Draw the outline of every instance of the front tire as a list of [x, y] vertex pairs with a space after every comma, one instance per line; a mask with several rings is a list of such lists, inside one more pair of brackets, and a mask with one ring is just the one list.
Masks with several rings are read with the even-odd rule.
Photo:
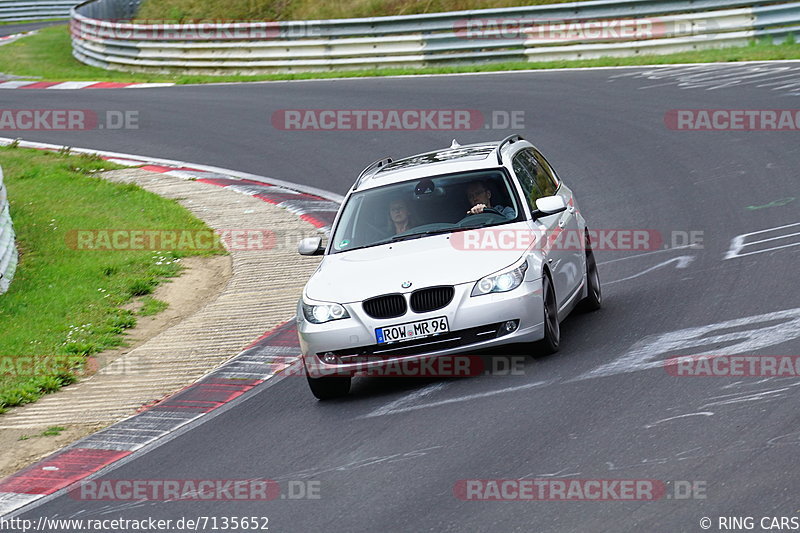
[[555, 353], [559, 350], [560, 340], [560, 326], [558, 318], [558, 307], [554, 289], [551, 280], [546, 274], [543, 278], [544, 323], [544, 337], [540, 344], [541, 346], [540, 353], [547, 355]]
[[586, 236], [586, 272], [587, 296], [581, 302], [582, 310], [589, 312], [599, 310], [602, 306], [602, 294], [598, 270], [588, 233]]

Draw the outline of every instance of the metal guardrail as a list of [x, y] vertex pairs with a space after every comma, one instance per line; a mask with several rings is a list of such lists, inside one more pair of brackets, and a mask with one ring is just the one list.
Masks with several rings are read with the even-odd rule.
[[3, 174], [2, 167], [0, 167], [0, 295], [7, 291], [15, 273], [18, 259], [18, 253], [15, 242], [15, 234], [13, 228], [7, 194], [7, 190], [3, 182]]
[[[89, 0], [73, 8], [71, 26], [74, 57], [85, 63], [107, 69], [152, 72], [178, 71], [185, 74], [224, 74], [395, 67], [485, 63], [492, 61], [543, 61], [668, 53], [746, 44], [757, 37], [769, 37], [777, 41], [800, 31], [800, 0], [600, 0], [587, 2], [403, 16], [319, 21], [239, 22], [216, 24], [131, 24], [141, 0]], [[648, 30], [627, 38], [619, 32], [592, 38], [588, 31], [593, 23], [609, 28], [617, 21]], [[530, 29], [509, 36], [508, 26], [491, 26], [491, 22], [520, 23]], [[577, 24], [580, 30], [569, 33], [569, 24]]]
[[0, 0], [0, 22], [19, 22], [32, 20], [69, 18], [71, 8], [78, 4], [80, 0]]

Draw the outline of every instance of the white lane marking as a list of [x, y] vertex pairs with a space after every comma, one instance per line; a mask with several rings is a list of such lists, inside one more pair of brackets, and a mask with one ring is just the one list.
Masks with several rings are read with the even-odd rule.
[[53, 86], [47, 87], [46, 90], [57, 90], [80, 89], [98, 83], [100, 83], [96, 81], [66, 81]]
[[579, 472], [563, 473], [570, 470], [570, 468], [564, 468], [554, 473], [536, 474], [535, 471], [516, 479], [519, 480], [523, 480], [529, 478], [536, 479], [545, 478], [562, 477], [573, 477], [581, 474]]
[[427, 396], [444, 388], [447, 384], [447, 382], [442, 382], [429, 385], [419, 390], [406, 395], [394, 401], [389, 403], [365, 416], [370, 417], [381, 416], [389, 413], [396, 409], [401, 408], [405, 405], [412, 403], [419, 399]]
[[648, 256], [678, 250], [687, 249], [689, 248], [694, 249], [698, 249], [702, 247], [694, 243], [689, 245], [686, 245], [669, 248], [662, 249], [619, 258], [598, 263], [597, 262], [598, 266], [617, 262], [626, 260]]
[[[689, 75], [682, 75], [680, 78], [680, 86], [687, 87], [703, 87], [704, 84], [725, 82], [728, 83], [728, 78], [732, 78], [743, 77], [747, 78], [752, 77], [743, 75], [753, 72], [752, 76], [758, 77], [771, 74], [777, 71], [784, 72], [792, 67], [780, 67], [773, 69], [755, 66], [757, 67], [731, 69], [721, 68], [708, 70]], [[720, 87], [718, 84], [709, 89], [715, 89]]]
[[428, 455], [431, 451], [443, 449], [442, 445], [428, 447], [417, 449], [407, 452], [395, 453], [390, 455], [380, 456], [373, 456], [355, 460], [345, 464], [317, 469], [307, 469], [278, 476], [272, 476], [273, 480], [278, 482], [288, 480], [313, 479], [327, 473], [349, 471], [369, 466], [377, 465], [385, 463], [388, 464], [405, 461], [419, 459]]
[[787, 434], [786, 434], [775, 437], [766, 442], [768, 446], [787, 444], [800, 444], [800, 432], [792, 432]]
[[765, 63], [752, 62], [748, 63], [695, 65], [680, 66], [667, 68], [655, 68], [613, 76], [608, 81], [613, 81], [618, 78], [638, 78], [657, 82], [640, 87], [640, 89], [648, 89], [666, 86], [674, 85], [682, 89], [704, 89], [709, 91], [747, 84], [758, 84], [757, 87], [765, 87], [776, 84], [774, 80], [780, 80], [781, 86], [769, 89], [773, 91], [778, 91], [795, 88], [800, 84], [800, 73], [796, 64], [788, 63]]
[[741, 85], [750, 84], [759, 84], [755, 87], [766, 87], [771, 85], [775, 85], [785, 83], [785, 80], [779, 81], [773, 81], [776, 80], [780, 80], [783, 78], [789, 78], [797, 76], [798, 72], [798, 69], [786, 69], [787, 74], [780, 75], [771, 77], [769, 83], [762, 83], [761, 84], [762, 80], [753, 80], [741, 83]]
[[3, 517], [7, 514], [36, 500], [41, 496], [37, 494], [30, 494], [16, 493], [0, 492], [0, 517]]
[[[798, 81], [791, 83], [782, 85], [778, 87], [775, 87], [771, 90], [776, 90], [793, 89], [793, 90], [799, 87], [800, 87], [800, 81]], [[763, 85], [758, 86], [760, 87], [764, 87], [769, 85], [771, 84], [765, 84]]]
[[552, 379], [548, 381], [541, 381], [508, 388], [462, 396], [425, 404], [420, 404], [397, 408], [390, 411], [378, 410], [382, 413], [378, 414], [376, 411], [359, 418], [367, 418], [392, 414], [397, 414], [405, 412], [462, 402], [513, 392], [530, 389], [538, 387], [552, 383]]
[[166, 87], [170, 87], [175, 85], [175, 83], [136, 83], [124, 88], [132, 89], [149, 88]]
[[[568, 381], [576, 381], [654, 368], [665, 365], [659, 356], [671, 353], [679, 353], [684, 356], [695, 355], [704, 355], [733, 354], [754, 351], [763, 347], [776, 345], [800, 337], [800, 308], [795, 308], [736, 319], [654, 335], [648, 336], [633, 345], [628, 352], [613, 361], [581, 375]], [[731, 342], [735, 344], [721, 348], [715, 346]], [[780, 323], [765, 326], [762, 324], [776, 321]], [[739, 331], [730, 331], [737, 327]]]
[[715, 413], [708, 411], [700, 411], [702, 412], [691, 413], [680, 415], [659, 420], [650, 424], [646, 424], [644, 427], [645, 429], [649, 429], [659, 424], [666, 422], [690, 417], [701, 416], [713, 416]]
[[699, 451], [700, 451], [704, 448], [702, 446], [698, 446], [685, 451], [679, 452], [675, 455], [676, 458], [680, 458], [681, 456], [685, 455]]
[[604, 283], [604, 285], [609, 285], [637, 278], [648, 273], [672, 263], [676, 263], [675, 268], [678, 269], [684, 269], [688, 267], [695, 258], [695, 256], [678, 256], [680, 257], [673, 258], [658, 264], [636, 274], [620, 279]]
[[116, 505], [109, 505], [104, 511], [97, 513], [100, 515], [105, 515], [138, 508], [151, 504], [151, 502], [145, 501], [139, 501], [137, 502], [127, 502], [122, 504]]
[[779, 393], [785, 392], [791, 388], [786, 386], [785, 388], [769, 390], [751, 393], [748, 393], [723, 400], [709, 402], [700, 407], [704, 408], [738, 403], [765, 400], [773, 400], [775, 395], [783, 396]]
[[[761, 72], [757, 72], [746, 75], [741, 75], [727, 82], [710, 87], [706, 90], [715, 90], [732, 86], [744, 84], [750, 82], [743, 82], [742, 80], [750, 79], [752, 83], [753, 78], [757, 78], [774, 75], [776, 71], [781, 72], [785, 72], [788, 68], [783, 67], [773, 71]], [[717, 82], [725, 81], [723, 76], [722, 79], [717, 78]], [[763, 81], [759, 79], [754, 81]]]
[[731, 240], [730, 248], [722, 260], [724, 260], [767, 252], [800, 245], [800, 242], [795, 242], [783, 245], [749, 252], [741, 253], [746, 247], [760, 244], [786, 238], [796, 237], [800, 236], [800, 232], [794, 232], [763, 239], [747, 241], [748, 237], [776, 231], [783, 230], [800, 226], [800, 222], [776, 227], [738, 235]]
[[0, 82], [0, 89], [14, 89], [30, 85], [38, 82], [28, 80], [24, 81], [20, 81], [14, 80], [16, 81], [12, 81]]

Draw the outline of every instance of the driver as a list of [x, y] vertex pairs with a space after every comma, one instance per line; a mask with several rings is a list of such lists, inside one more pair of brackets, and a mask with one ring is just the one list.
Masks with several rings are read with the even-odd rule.
[[491, 209], [508, 218], [512, 218], [516, 217], [516, 211], [511, 207], [506, 207], [499, 205], [492, 206], [491, 201], [491, 192], [484, 181], [476, 181], [469, 184], [467, 188], [467, 197], [469, 204], [474, 206], [467, 211], [467, 215], [483, 213], [485, 209]]

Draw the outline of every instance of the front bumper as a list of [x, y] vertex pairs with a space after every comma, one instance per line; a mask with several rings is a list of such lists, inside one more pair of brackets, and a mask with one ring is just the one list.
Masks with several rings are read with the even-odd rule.
[[[450, 304], [443, 309], [419, 314], [409, 310], [404, 316], [385, 320], [372, 318], [365, 314], [360, 302], [344, 304], [351, 318], [316, 324], [306, 321], [299, 307], [297, 326], [301, 349], [308, 373], [312, 377], [359, 372], [402, 361], [412, 361], [443, 355], [463, 353], [511, 343], [532, 342], [543, 338], [543, 307], [541, 278], [524, 282], [518, 287], [508, 292], [471, 297], [472, 283], [455, 286], [456, 292]], [[402, 323], [446, 316], [449, 324], [449, 333], [390, 344], [377, 344], [375, 329]], [[501, 328], [506, 321], [519, 321], [517, 329], [509, 334]], [[332, 352], [340, 361], [333, 364], [323, 362], [320, 355]]]

